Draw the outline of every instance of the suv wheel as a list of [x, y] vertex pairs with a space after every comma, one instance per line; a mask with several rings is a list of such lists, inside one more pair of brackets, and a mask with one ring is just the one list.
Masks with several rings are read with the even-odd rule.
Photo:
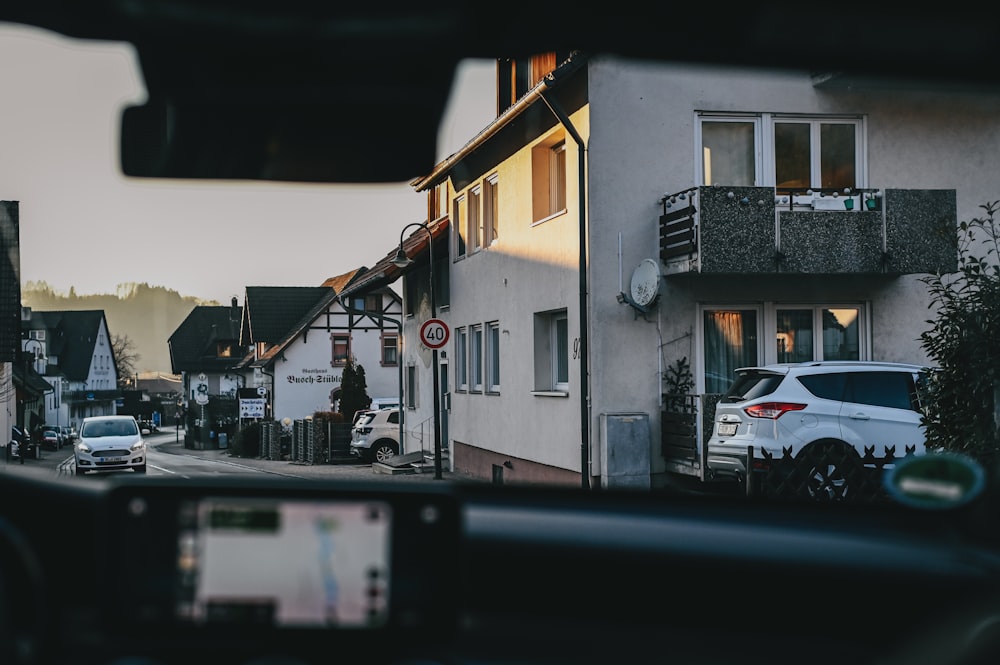
[[804, 473], [802, 487], [804, 497], [815, 501], [846, 501], [853, 498], [859, 485], [864, 483], [863, 473], [864, 469], [854, 449], [840, 442], [823, 442], [809, 446], [799, 453], [796, 459], [796, 465], [800, 472]]
[[397, 453], [397, 448], [395, 442], [387, 439], [383, 439], [376, 442], [371, 449], [371, 456], [373, 461], [378, 462], [384, 462]]

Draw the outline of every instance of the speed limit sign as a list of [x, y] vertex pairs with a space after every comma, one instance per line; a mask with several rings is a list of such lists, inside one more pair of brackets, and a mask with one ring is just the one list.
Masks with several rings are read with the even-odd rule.
[[426, 346], [432, 349], [438, 349], [446, 345], [450, 336], [450, 332], [446, 323], [439, 319], [433, 318], [424, 322], [420, 329], [420, 338], [422, 343]]

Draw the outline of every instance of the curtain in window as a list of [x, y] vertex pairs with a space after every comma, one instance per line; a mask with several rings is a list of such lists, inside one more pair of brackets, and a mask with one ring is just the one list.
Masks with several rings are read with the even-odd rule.
[[705, 393], [724, 393], [733, 382], [735, 368], [757, 365], [757, 315], [755, 310], [724, 311], [719, 310], [704, 312], [705, 372]]

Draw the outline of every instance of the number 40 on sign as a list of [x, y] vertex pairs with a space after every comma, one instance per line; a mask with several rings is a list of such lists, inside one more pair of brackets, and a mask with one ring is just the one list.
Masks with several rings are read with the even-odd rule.
[[420, 338], [422, 343], [429, 348], [434, 349], [438, 349], [446, 345], [449, 339], [450, 333], [449, 329], [446, 323], [439, 319], [433, 318], [426, 321], [421, 325], [420, 332]]

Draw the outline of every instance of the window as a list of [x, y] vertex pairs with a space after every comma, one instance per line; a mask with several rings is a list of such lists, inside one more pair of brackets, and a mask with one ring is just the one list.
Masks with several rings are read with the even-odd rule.
[[868, 330], [866, 307], [859, 305], [792, 305], [765, 303], [761, 306], [725, 308], [705, 308], [702, 315], [703, 381], [705, 393], [725, 393], [732, 383], [736, 368], [779, 362], [784, 363], [826, 360], [868, 360], [867, 346]]
[[736, 116], [702, 115], [699, 125], [703, 185], [775, 186], [778, 191], [802, 190], [801, 194], [811, 200], [804, 190], [811, 189], [841, 190], [863, 186], [862, 135], [862, 121], [857, 118], [832, 118], [785, 117], [770, 114]]
[[758, 365], [758, 332], [757, 328], [758, 314], [754, 309], [722, 309], [718, 310], [706, 310], [703, 315], [704, 363], [704, 393], [725, 393], [732, 384], [736, 368]]
[[500, 331], [498, 322], [492, 322], [487, 324], [486, 329], [486, 379], [487, 391], [493, 393], [499, 393], [500, 389], [500, 354], [499, 349]]
[[861, 360], [860, 307], [829, 308], [820, 307], [816, 308], [776, 309], [776, 362], [801, 362], [815, 360]]
[[483, 227], [484, 237], [483, 241], [486, 246], [490, 246], [499, 239], [499, 216], [498, 218], [499, 205], [498, 196], [499, 194], [497, 174], [493, 174], [484, 181], [483, 206]]
[[774, 122], [775, 183], [779, 191], [785, 188], [812, 188], [835, 189], [854, 188], [856, 184], [857, 158], [857, 139], [856, 122], [827, 122], [815, 120], [784, 120]]
[[417, 406], [417, 367], [411, 363], [406, 369], [406, 407], [414, 410]]
[[481, 392], [483, 389], [483, 327], [479, 325], [470, 326], [470, 345], [469, 364], [471, 387], [472, 391]]
[[233, 357], [235, 355], [234, 350], [234, 344], [230, 342], [218, 342], [217, 345], [216, 357], [225, 358]]
[[539, 392], [550, 392], [567, 393], [569, 388], [568, 324], [567, 311], [566, 309], [536, 314], [534, 318], [534, 350], [535, 372], [535, 390]]
[[343, 366], [347, 364], [347, 361], [350, 356], [350, 336], [345, 334], [332, 334], [331, 336], [333, 349], [332, 356], [332, 366]]
[[472, 254], [480, 250], [483, 244], [482, 237], [482, 227], [480, 221], [480, 208], [482, 197], [482, 190], [481, 186], [476, 186], [469, 191], [467, 203], [467, 223], [468, 253]]
[[452, 220], [453, 226], [454, 255], [456, 260], [462, 258], [466, 255], [466, 237], [467, 231], [465, 211], [465, 196], [454, 199], [453, 205]]
[[468, 390], [467, 347], [467, 333], [466, 328], [462, 327], [456, 329], [455, 343], [456, 375], [456, 385], [458, 390]]
[[382, 312], [382, 298], [381, 294], [370, 294], [365, 297], [364, 302], [364, 306], [363, 308], [366, 313], [381, 314]]
[[532, 197], [534, 222], [538, 222], [564, 211], [566, 207], [566, 176], [565, 141], [560, 139], [538, 145], [532, 152]]
[[398, 337], [394, 334], [383, 334], [382, 339], [382, 353], [381, 364], [384, 366], [395, 366], [398, 362]]
[[701, 126], [703, 174], [704, 185], [721, 184], [733, 186], [755, 186], [757, 182], [757, 124], [754, 120], [721, 119], [702, 121]]

